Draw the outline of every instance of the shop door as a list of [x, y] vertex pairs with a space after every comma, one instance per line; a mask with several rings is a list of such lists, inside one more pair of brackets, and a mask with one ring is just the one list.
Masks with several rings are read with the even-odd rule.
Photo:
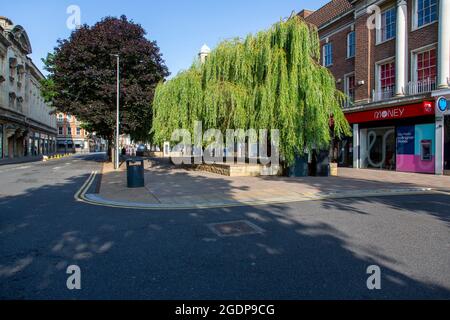
[[445, 116], [444, 139], [444, 167], [445, 173], [446, 175], [450, 175], [450, 116]]
[[338, 163], [340, 167], [352, 167], [353, 165], [353, 138], [345, 138], [340, 141], [339, 140], [338, 146], [339, 150], [338, 151]]

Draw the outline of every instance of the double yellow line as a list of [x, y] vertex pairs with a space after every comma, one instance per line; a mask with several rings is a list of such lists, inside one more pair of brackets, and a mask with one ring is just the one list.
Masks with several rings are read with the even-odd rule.
[[77, 201], [88, 202], [85, 197], [86, 192], [87, 192], [92, 185], [95, 180], [95, 178], [98, 173], [97, 171], [93, 171], [89, 177], [84, 183], [80, 189], [78, 190], [74, 196], [75, 200]]

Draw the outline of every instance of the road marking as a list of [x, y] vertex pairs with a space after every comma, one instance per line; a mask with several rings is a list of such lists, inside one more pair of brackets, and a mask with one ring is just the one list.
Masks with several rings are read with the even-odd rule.
[[434, 192], [441, 194], [450, 195], [450, 190], [437, 190]]
[[31, 166], [22, 166], [18, 167], [14, 167], [6, 170], [0, 170], [0, 173], [12, 171], [19, 170], [23, 170], [31, 168]]
[[20, 166], [22, 167], [18, 167], [17, 170], [22, 170], [27, 169], [32, 167], [30, 166]]
[[74, 197], [76, 201], [80, 201], [84, 200], [84, 196], [85, 194], [92, 184], [97, 174], [97, 171], [93, 171], [89, 177], [84, 183], [80, 189], [77, 192]]

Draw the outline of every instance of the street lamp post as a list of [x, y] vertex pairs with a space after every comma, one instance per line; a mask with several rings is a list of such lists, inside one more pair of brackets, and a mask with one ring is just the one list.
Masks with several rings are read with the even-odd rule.
[[116, 113], [116, 127], [115, 148], [115, 161], [114, 166], [115, 170], [119, 170], [119, 131], [120, 125], [119, 121], [120, 99], [120, 58], [119, 54], [112, 54], [114, 55], [111, 55], [116, 57], [117, 71], [117, 82]]

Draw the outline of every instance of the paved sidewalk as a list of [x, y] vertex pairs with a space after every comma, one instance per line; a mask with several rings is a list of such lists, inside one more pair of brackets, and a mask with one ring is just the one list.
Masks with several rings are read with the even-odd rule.
[[275, 203], [283, 203], [331, 198], [365, 197], [381, 195], [422, 193], [440, 191], [450, 191], [450, 177], [371, 170], [339, 169], [339, 177], [313, 177], [299, 178], [277, 177], [229, 177], [203, 172], [190, 171], [159, 162], [152, 162], [148, 161], [145, 165], [146, 169], [145, 174], [146, 188], [128, 189], [126, 185], [126, 167], [122, 166], [120, 171], [115, 172], [110, 164], [104, 164], [101, 186], [98, 194], [88, 194], [82, 199], [94, 204], [155, 209], [172, 209], [221, 207]]

